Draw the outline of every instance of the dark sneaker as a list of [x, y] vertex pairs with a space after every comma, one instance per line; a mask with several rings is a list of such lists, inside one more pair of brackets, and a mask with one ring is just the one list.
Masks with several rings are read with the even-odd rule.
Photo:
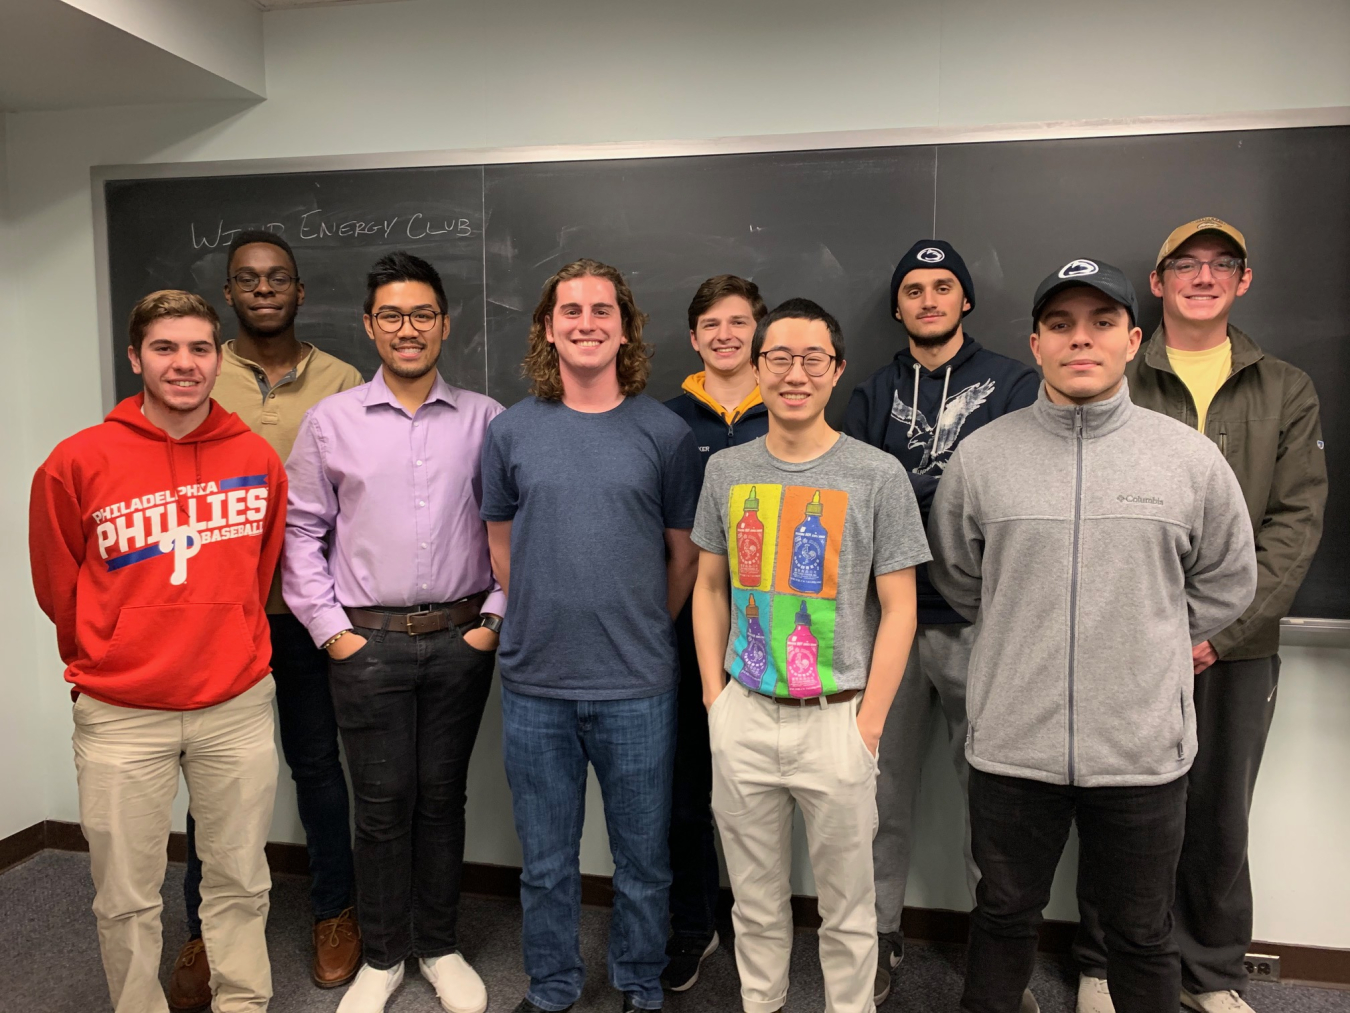
[[[622, 1013], [650, 1013], [644, 1008], [635, 1006], [631, 996], [624, 994], [622, 1004]], [[655, 1013], [659, 1013], [660, 1007], [657, 1007]]]
[[903, 937], [884, 935], [879, 937], [878, 964], [874, 984], [874, 1005], [880, 1005], [890, 996], [893, 971], [903, 960]]
[[[531, 1002], [527, 999], [522, 999], [518, 1006], [515, 1008], [514, 1013], [551, 1013], [548, 1011], [544, 1010]], [[558, 1013], [565, 1013], [573, 1007], [569, 1006], [562, 1011], [558, 1011]]]
[[698, 980], [701, 963], [716, 951], [720, 942], [718, 934], [715, 930], [710, 940], [706, 943], [685, 937], [673, 937], [667, 947], [669, 961], [660, 979], [663, 987], [666, 991], [680, 992], [690, 989]]

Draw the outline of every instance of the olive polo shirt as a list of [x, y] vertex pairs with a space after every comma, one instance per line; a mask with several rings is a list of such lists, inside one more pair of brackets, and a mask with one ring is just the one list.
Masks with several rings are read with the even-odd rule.
[[[211, 395], [222, 407], [238, 415], [251, 430], [262, 436], [284, 462], [289, 456], [305, 413], [327, 396], [361, 385], [364, 381], [360, 373], [351, 365], [309, 344], [305, 344], [305, 353], [297, 365], [274, 385], [269, 384], [264, 368], [235, 352], [235, 342], [231, 340], [223, 344], [221, 372]], [[279, 566], [266, 607], [267, 614], [288, 613], [280, 592], [280, 570]]]

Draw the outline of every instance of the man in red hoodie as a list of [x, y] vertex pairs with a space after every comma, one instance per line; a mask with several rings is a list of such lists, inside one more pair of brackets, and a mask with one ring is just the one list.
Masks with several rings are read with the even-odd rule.
[[181, 770], [187, 782], [203, 866], [201, 918], [212, 965], [213, 1008], [219, 1013], [266, 1010], [272, 990], [264, 932], [271, 883], [263, 850], [272, 815], [278, 765], [273, 739], [271, 652], [265, 605], [283, 539], [287, 485], [283, 464], [266, 442], [209, 398], [220, 368], [219, 318], [207, 302], [187, 292], [159, 291], [143, 298], [131, 312], [129, 359], [145, 391], [118, 404], [103, 422], [61, 442], [34, 476], [30, 505], [30, 557], [38, 602], [54, 623], [74, 702], [74, 742], [82, 828], [89, 843], [102, 957], [115, 1013], [168, 1013], [159, 979], [161, 895], [172, 807]]

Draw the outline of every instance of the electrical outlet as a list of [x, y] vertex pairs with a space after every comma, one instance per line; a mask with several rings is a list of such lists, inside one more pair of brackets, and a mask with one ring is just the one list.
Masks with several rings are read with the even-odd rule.
[[1278, 982], [1280, 978], [1280, 957], [1276, 955], [1250, 953], [1245, 956], [1244, 961], [1247, 972], [1251, 980]]

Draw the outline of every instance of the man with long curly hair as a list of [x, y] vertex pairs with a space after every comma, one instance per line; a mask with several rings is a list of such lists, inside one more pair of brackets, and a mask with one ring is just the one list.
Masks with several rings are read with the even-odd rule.
[[670, 880], [668, 844], [677, 707], [678, 663], [673, 623], [693, 585], [697, 554], [689, 537], [697, 504], [699, 464], [695, 438], [685, 421], [642, 393], [651, 367], [641, 331], [645, 320], [620, 272], [606, 264], [579, 259], [548, 279], [534, 313], [525, 368], [534, 394], [493, 419], [483, 453], [483, 506], [494, 571], [509, 600], [500, 649], [504, 756], [522, 854], [523, 952], [530, 986], [516, 1013], [567, 1010], [581, 996], [584, 974], [578, 936], [581, 890], [579, 855], [589, 761], [600, 781], [615, 872], [609, 956], [610, 981], [623, 995], [623, 1010], [661, 1009]]

